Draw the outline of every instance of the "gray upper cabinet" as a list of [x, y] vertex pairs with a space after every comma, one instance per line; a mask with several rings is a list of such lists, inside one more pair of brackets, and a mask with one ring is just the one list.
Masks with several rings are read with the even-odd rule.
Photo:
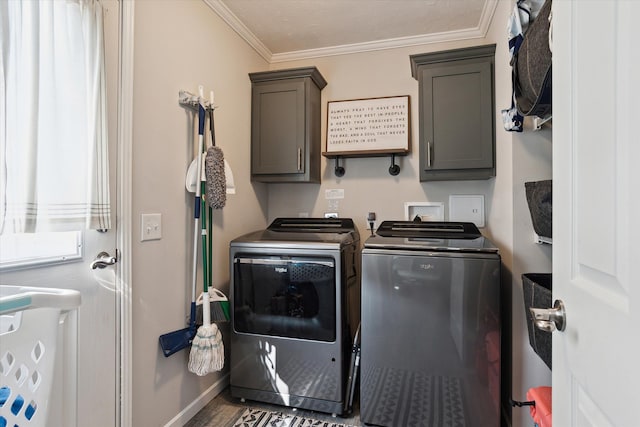
[[328, 84], [315, 67], [253, 73], [249, 74], [252, 84], [251, 175], [253, 181], [266, 182], [320, 182], [321, 132], [321, 90]]
[[451, 180], [468, 180], [487, 179], [496, 175], [495, 162], [494, 63], [495, 44], [477, 47], [451, 50], [411, 56], [412, 75], [419, 83], [420, 181]]

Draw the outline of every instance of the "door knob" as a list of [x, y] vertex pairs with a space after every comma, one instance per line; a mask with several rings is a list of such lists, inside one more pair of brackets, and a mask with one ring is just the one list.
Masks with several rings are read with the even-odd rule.
[[91, 264], [91, 268], [94, 269], [98, 268], [103, 269], [109, 265], [113, 265], [117, 262], [117, 258], [109, 255], [109, 253], [103, 251], [99, 253]]
[[566, 317], [564, 305], [561, 300], [555, 300], [553, 308], [546, 309], [538, 308], [529, 308], [531, 314], [533, 318], [535, 326], [543, 331], [552, 332], [556, 330], [560, 331], [564, 331], [566, 327]]

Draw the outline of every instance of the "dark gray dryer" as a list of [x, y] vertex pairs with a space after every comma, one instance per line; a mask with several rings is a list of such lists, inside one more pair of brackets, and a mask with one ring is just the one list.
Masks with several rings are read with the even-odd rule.
[[497, 247], [482, 235], [473, 223], [386, 221], [380, 225], [375, 236], [368, 238], [362, 251], [361, 392], [361, 419], [364, 424], [392, 427], [407, 426], [461, 426], [500, 427], [500, 286], [501, 262]]
[[360, 286], [358, 270], [360, 254], [359, 235], [351, 219], [277, 218], [267, 229], [241, 236], [230, 243], [232, 321], [230, 382], [232, 396], [241, 398], [315, 410], [340, 415], [345, 409], [346, 385], [352, 338], [359, 320]]

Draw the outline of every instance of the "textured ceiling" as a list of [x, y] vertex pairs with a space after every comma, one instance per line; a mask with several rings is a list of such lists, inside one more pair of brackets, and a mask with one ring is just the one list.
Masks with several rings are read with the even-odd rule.
[[387, 47], [466, 38], [483, 37], [493, 14], [497, 0], [205, 0], [211, 7], [264, 56], [269, 60], [285, 57], [291, 59], [376, 49]]

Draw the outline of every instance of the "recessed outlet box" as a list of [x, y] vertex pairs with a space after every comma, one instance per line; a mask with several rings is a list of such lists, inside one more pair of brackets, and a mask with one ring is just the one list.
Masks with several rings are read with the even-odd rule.
[[444, 203], [440, 202], [405, 202], [405, 220], [412, 221], [417, 217], [422, 221], [444, 221]]
[[466, 222], [471, 222], [480, 228], [485, 226], [484, 199], [484, 195], [449, 195], [449, 221]]

